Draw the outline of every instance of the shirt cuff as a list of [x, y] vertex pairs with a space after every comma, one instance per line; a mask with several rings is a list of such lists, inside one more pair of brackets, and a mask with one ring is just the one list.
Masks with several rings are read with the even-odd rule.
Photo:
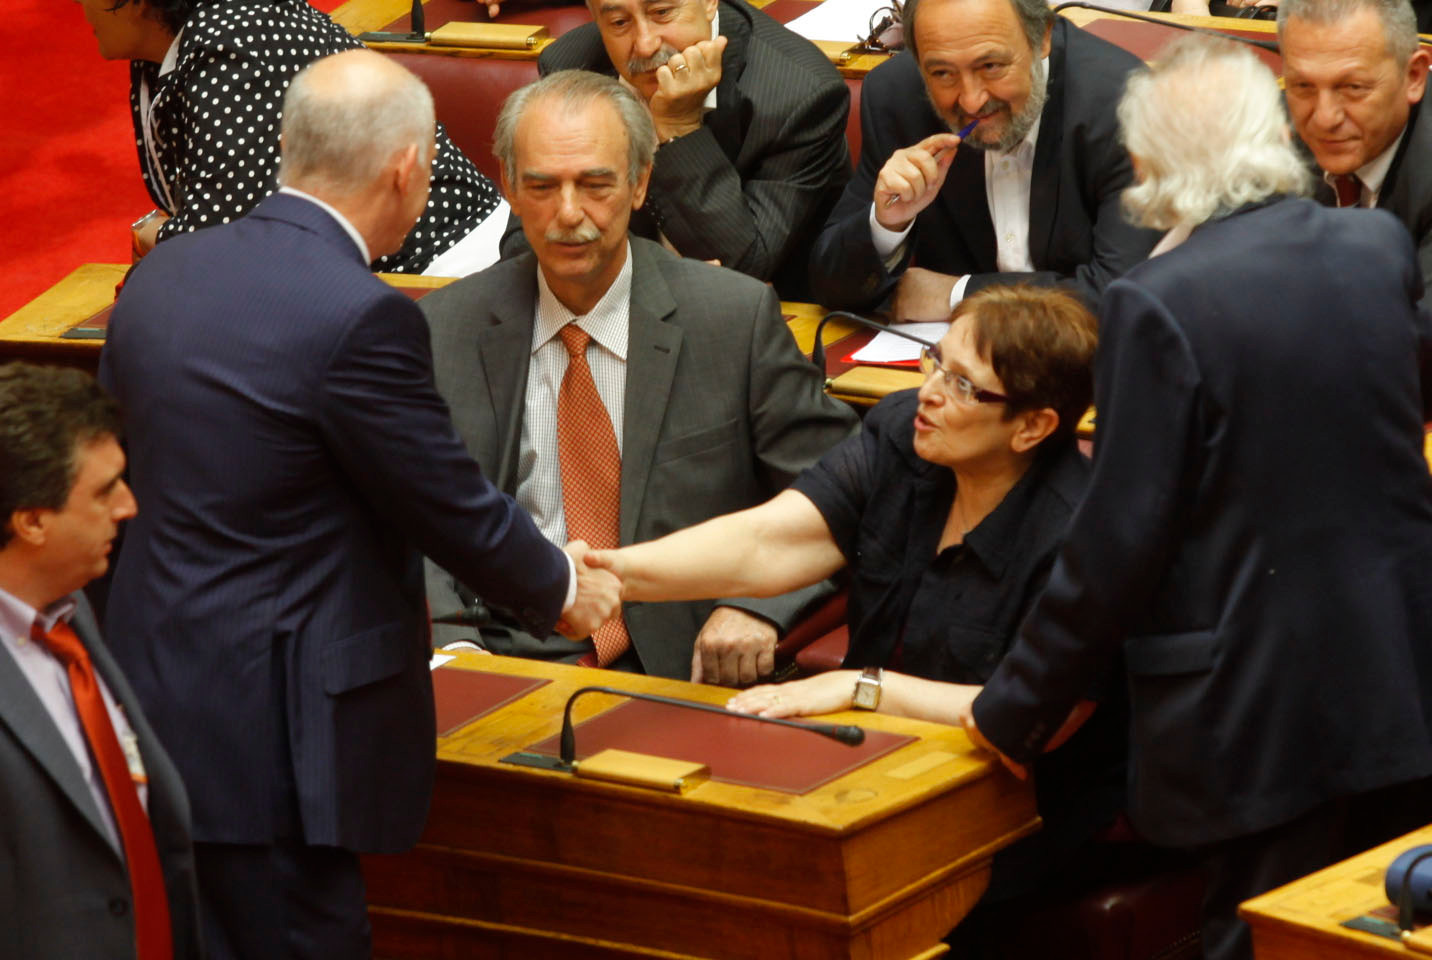
[[577, 574], [574, 562], [569, 554], [563, 549], [562, 554], [566, 560], [569, 573], [568, 585], [561, 613], [565, 616], [575, 602], [577, 594]]
[[955, 309], [965, 296], [966, 291], [970, 278], [970, 274], [965, 274], [958, 278], [951, 291], [949, 305], [951, 312]]
[[874, 248], [888, 269], [899, 261], [906, 240], [913, 226], [913, 222], [902, 231], [892, 231], [880, 224], [876, 218], [875, 204], [871, 203], [869, 220]]

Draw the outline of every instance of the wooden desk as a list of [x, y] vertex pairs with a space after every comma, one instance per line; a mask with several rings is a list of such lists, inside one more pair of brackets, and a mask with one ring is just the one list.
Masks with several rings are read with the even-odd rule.
[[1412, 833], [1243, 903], [1238, 912], [1252, 929], [1256, 960], [1338, 960], [1350, 958], [1415, 960], [1425, 954], [1409, 951], [1400, 942], [1342, 926], [1343, 922], [1388, 904], [1383, 885], [1384, 872], [1399, 853], [1413, 846], [1432, 843], [1432, 824]]
[[[802, 796], [708, 780], [680, 795], [575, 778], [568, 774], [498, 763], [500, 758], [558, 732], [563, 704], [574, 689], [591, 682], [721, 704], [733, 691], [663, 679], [463, 653], [457, 665], [516, 675], [549, 678], [553, 681], [438, 741], [438, 780], [428, 826], [417, 848], [407, 854], [365, 858], [376, 957], [393, 958], [699, 958], [730, 960], [931, 958], [946, 951], [938, 941], [970, 908], [986, 887], [991, 854], [1037, 827], [1032, 792], [973, 749], [960, 728], [865, 713], [837, 714], [836, 721], [918, 736], [915, 741]], [[618, 698], [587, 694], [573, 711], [579, 721], [610, 708]]]
[[[84, 264], [17, 312], [0, 321], [0, 361], [19, 359], [76, 366], [94, 373], [103, 339], [65, 339], [63, 334], [113, 301], [115, 284], [124, 276], [126, 264]], [[921, 377], [915, 370], [856, 367], [838, 361], [857, 345], [841, 346], [840, 342], [856, 333], [855, 325], [834, 320], [823, 330], [822, 341], [833, 346], [829, 367], [835, 374], [827, 384], [831, 395], [856, 405], [870, 406], [891, 390], [920, 385]], [[782, 307], [801, 352], [809, 354], [813, 344], [815, 327], [826, 312], [815, 304], [783, 302]], [[452, 279], [398, 274], [379, 274], [385, 281], [408, 287], [442, 287]]]

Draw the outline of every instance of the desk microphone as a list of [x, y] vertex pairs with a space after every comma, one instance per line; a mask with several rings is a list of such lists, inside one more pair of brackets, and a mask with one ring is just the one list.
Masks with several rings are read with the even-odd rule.
[[366, 32], [359, 35], [358, 39], [366, 43], [377, 42], [426, 44], [428, 39], [425, 28], [425, 16], [423, 6], [423, 0], [412, 0], [410, 19], [411, 24], [410, 32], [406, 34], [390, 32]]
[[857, 746], [864, 742], [866, 732], [859, 726], [818, 723], [802, 723], [735, 712], [710, 704], [602, 686], [581, 687], [571, 695], [566, 703], [560, 737], [560, 760], [569, 766], [575, 762], [575, 734], [571, 716], [573, 704], [584, 693], [599, 692], [678, 707], [712, 712], [722, 716], [790, 727], [822, 735], [849, 746]]
[[929, 341], [871, 319], [845, 311], [831, 311], [817, 323], [810, 361], [824, 374], [826, 370], [825, 359], [825, 347], [822, 340], [822, 333], [826, 323], [834, 318], [849, 320], [867, 328], [901, 337], [918, 343], [927, 348], [932, 348], [936, 345]]
[[1432, 857], [1432, 845], [1421, 845], [1406, 850], [1395, 859], [1386, 871], [1384, 888], [1389, 900], [1398, 907], [1398, 925], [1401, 932], [1410, 932], [1414, 927], [1415, 913], [1432, 910], [1432, 864], [1427, 863]]
[[[1158, 18], [1120, 9], [1104, 7], [1078, 0], [1070, 0], [1053, 7], [1053, 13], [1058, 13], [1068, 8], [1081, 8], [1185, 31], [1209, 35], [1235, 41], [1276, 53], [1280, 52], [1277, 42], [1256, 40], [1217, 30]], [[1250, 12], [1231, 15], [1228, 19], [1262, 19], [1266, 16]], [[1234, 9], [1242, 11], [1276, 10], [1276, 7], [1247, 7]]]

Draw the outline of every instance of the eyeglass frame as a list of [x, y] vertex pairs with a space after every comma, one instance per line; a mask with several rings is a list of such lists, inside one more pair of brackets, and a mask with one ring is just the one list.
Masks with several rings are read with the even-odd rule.
[[941, 374], [942, 380], [941, 387], [951, 399], [966, 406], [974, 406], [981, 403], [1009, 403], [1009, 398], [1005, 395], [978, 387], [965, 375], [949, 370], [943, 366], [943, 359], [938, 343], [920, 348], [919, 367], [927, 382], [936, 372]]

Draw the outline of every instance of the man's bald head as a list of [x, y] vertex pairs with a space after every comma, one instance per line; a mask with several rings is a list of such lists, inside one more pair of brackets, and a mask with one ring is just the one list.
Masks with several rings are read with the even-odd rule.
[[282, 152], [279, 179], [282, 185], [328, 194], [349, 194], [367, 188], [397, 153], [417, 144], [420, 166], [427, 163], [434, 140], [434, 107], [430, 92], [419, 78], [386, 56], [357, 48], [317, 60], [294, 77], [284, 98], [281, 136]]

